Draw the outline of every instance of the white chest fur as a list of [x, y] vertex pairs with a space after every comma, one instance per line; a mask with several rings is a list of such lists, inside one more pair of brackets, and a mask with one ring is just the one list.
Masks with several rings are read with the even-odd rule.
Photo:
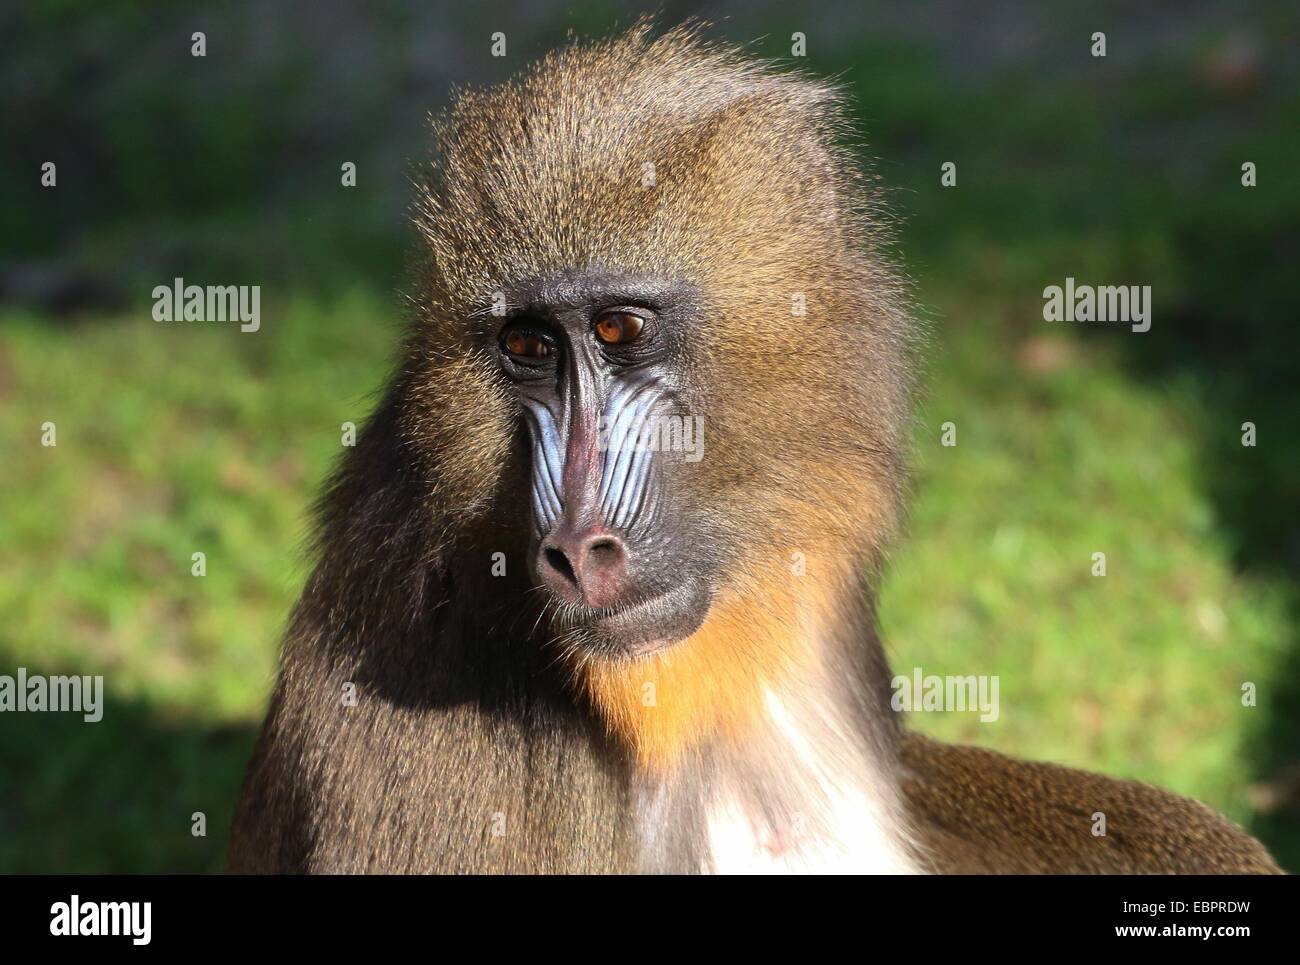
[[775, 762], [785, 759], [796, 805], [784, 810], [792, 816], [776, 827], [747, 801], [747, 789], [737, 784], [720, 786], [708, 804], [706, 822], [710, 870], [722, 874], [808, 873], [847, 874], [908, 874], [919, 870], [908, 854], [904, 829], [890, 792], [879, 791], [883, 786], [845, 745], [851, 739], [826, 715], [813, 710], [796, 717], [777, 694], [769, 692], [765, 701]]

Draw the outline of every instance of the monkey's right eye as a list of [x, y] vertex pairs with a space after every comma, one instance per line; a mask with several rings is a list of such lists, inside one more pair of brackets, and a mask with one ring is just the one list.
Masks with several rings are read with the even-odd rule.
[[502, 333], [500, 341], [503, 349], [511, 355], [523, 359], [544, 359], [553, 354], [554, 348], [550, 339], [531, 329], [520, 327], [510, 327]]

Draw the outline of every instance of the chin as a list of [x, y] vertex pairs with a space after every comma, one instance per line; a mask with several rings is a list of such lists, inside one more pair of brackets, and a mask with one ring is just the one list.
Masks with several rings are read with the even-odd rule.
[[608, 660], [637, 660], [668, 651], [697, 632], [707, 618], [712, 606], [713, 588], [703, 580], [689, 580], [663, 592], [618, 608], [586, 611], [569, 608], [561, 630], [575, 650], [585, 657]]

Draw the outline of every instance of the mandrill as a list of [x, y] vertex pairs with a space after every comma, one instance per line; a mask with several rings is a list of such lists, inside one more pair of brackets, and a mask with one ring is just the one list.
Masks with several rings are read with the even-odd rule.
[[[1155, 788], [907, 735], [890, 705], [889, 671], [875, 629], [872, 585], [899, 518], [905, 475], [913, 333], [903, 282], [882, 254], [879, 202], [841, 141], [846, 126], [837, 92], [822, 83], [771, 69], [681, 28], [656, 37], [644, 23], [619, 39], [557, 51], [510, 84], [462, 94], [436, 125], [438, 161], [416, 205], [422, 256], [402, 365], [320, 501], [317, 564], [291, 620], [272, 704], [246, 778], [233, 829], [229, 867], [236, 872], [1275, 872], [1265, 848], [1206, 807]], [[1094, 813], [1106, 814], [1106, 836], [1093, 836]]]

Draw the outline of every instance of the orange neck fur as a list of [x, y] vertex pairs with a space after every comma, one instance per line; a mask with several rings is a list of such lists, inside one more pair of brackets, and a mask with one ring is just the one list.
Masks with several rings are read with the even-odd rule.
[[811, 638], [818, 617], [826, 612], [825, 607], [810, 602], [805, 587], [827, 585], [810, 577], [789, 576], [784, 580], [720, 596], [702, 627], [695, 634], [665, 651], [634, 660], [593, 663], [584, 668], [583, 680], [590, 698], [612, 731], [627, 744], [641, 768], [661, 774], [671, 771], [684, 752], [708, 738], [736, 739], [752, 728], [763, 711], [765, 691], [779, 688], [817, 658]]

